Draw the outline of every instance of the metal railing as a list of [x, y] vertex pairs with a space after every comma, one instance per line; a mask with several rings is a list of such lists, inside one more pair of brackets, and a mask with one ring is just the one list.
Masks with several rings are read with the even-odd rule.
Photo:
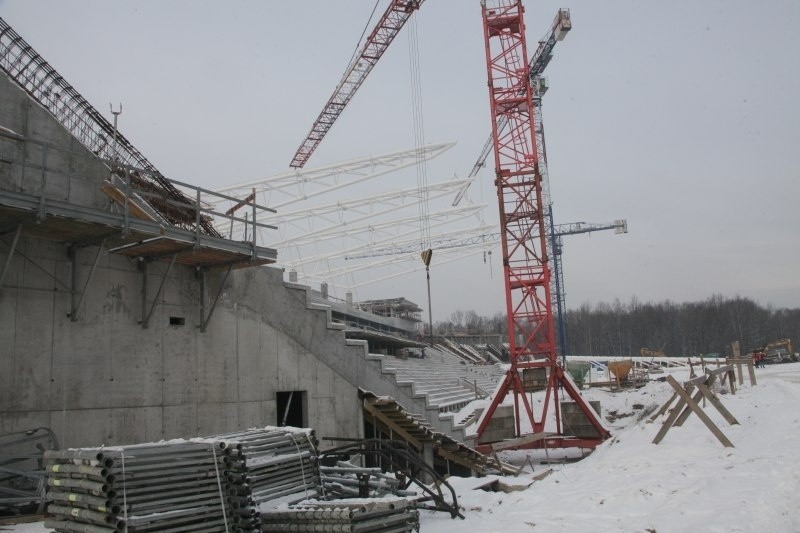
[[[191, 231], [197, 244], [203, 235], [224, 239], [225, 229], [237, 222], [243, 224], [245, 238], [238, 241], [248, 243], [256, 254], [258, 228], [277, 229], [276, 226], [262, 222], [274, 209], [257, 204], [254, 196], [241, 199], [176, 180], [159, 177], [169, 182], [171, 188], [180, 192], [177, 196], [153, 182], [156, 172], [108, 159], [98, 160], [109, 169], [108, 179], [97, 185], [116, 204], [115, 213], [110, 213], [96, 205], [82, 205], [69, 198], [73, 180], [86, 180], [86, 176], [79, 176], [69, 171], [68, 166], [56, 166], [51, 161], [64, 159], [56, 156], [67, 156], [94, 159], [91, 155], [39, 141], [32, 140], [11, 132], [0, 129], [0, 139], [9, 139], [11, 145], [19, 143], [17, 148], [6, 147], [2, 154], [3, 162], [24, 167], [25, 183], [0, 185], [0, 204], [4, 190], [36, 198], [39, 220], [45, 219], [47, 208], [55, 203], [74, 206], [76, 219], [88, 210], [115, 216], [121, 224], [122, 233], [129, 233], [134, 226], [134, 219], [150, 224], [154, 227], [172, 226]], [[64, 182], [48, 193], [48, 182], [55, 179]], [[244, 217], [237, 214], [239, 209], [247, 211]], [[38, 150], [25, 150], [26, 146], [36, 146]], [[208, 227], [215, 229], [214, 234], [209, 236]], [[172, 223], [177, 220], [184, 221], [179, 226]], [[40, 158], [30, 156], [40, 151]]]

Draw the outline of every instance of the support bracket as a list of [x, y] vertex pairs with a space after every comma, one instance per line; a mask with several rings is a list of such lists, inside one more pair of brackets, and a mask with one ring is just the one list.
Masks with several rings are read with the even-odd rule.
[[70, 255], [72, 266], [72, 301], [71, 310], [68, 316], [72, 322], [77, 322], [80, 308], [84, 299], [88, 287], [96, 271], [100, 256], [104, 248], [105, 242], [104, 238], [97, 247], [97, 251], [90, 271], [83, 288], [80, 292], [76, 303], [75, 298], [78, 294], [77, 289], [77, 256], [75, 248], [70, 248]]
[[201, 320], [200, 331], [204, 333], [211, 318], [221, 295], [234, 264], [230, 264], [227, 269], [224, 277], [220, 284], [219, 288], [208, 312], [208, 316], [205, 316], [205, 304], [204, 304], [206, 289], [206, 271], [201, 269], [200, 276], [201, 287], [200, 296]]
[[6, 275], [10, 267], [21, 233], [23, 225], [21, 222], [16, 228], [12, 242], [10, 246], [9, 252], [2, 270], [0, 273], [0, 291], [2, 291], [3, 283]]
[[[148, 313], [144, 315], [141, 323], [142, 329], [147, 329], [149, 325], [149, 321], [153, 313], [161, 295], [167, 279], [171, 270], [175, 263], [178, 253], [173, 253], [169, 264], [162, 277], [160, 284], [156, 293], [152, 304]], [[143, 268], [142, 272], [145, 279], [143, 283], [143, 306], [142, 310], [144, 314], [146, 307], [146, 283], [147, 269]]]

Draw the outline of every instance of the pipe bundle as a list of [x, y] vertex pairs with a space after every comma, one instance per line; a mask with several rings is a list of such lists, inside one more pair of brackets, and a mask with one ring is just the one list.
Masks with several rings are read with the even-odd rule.
[[336, 466], [320, 466], [320, 477], [326, 500], [343, 498], [364, 497], [378, 498], [391, 494], [399, 496], [416, 496], [416, 492], [403, 490], [403, 483], [392, 474], [384, 473], [381, 468], [359, 467], [344, 461], [337, 461]]
[[392, 499], [385, 499], [370, 501], [360, 499], [325, 502], [321, 501], [309, 501], [285, 508], [261, 511], [262, 531], [269, 532], [309, 532], [398, 533], [419, 530], [419, 515], [412, 503], [400, 498]]
[[218, 436], [222, 441], [236, 443], [225, 448], [222, 459], [225, 472], [226, 489], [234, 507], [234, 518], [238, 528], [249, 530], [258, 530], [260, 520], [258, 510], [264, 506], [274, 506], [284, 503], [292, 503], [317, 496], [320, 483], [316, 460], [316, 452], [313, 431], [293, 428], [265, 428], [227, 434]]
[[93, 533], [161, 531], [256, 531], [260, 529], [259, 505], [281, 498], [294, 502], [317, 495], [315, 488], [319, 485], [313, 431], [290, 428], [263, 428], [206, 438], [107, 448], [85, 448], [45, 452], [49, 501], [47, 527], [62, 532]]
[[224, 496], [222, 472], [217, 459], [226, 443], [198, 440], [103, 448], [74, 449], [45, 452], [46, 469], [48, 474], [48, 515], [52, 518], [44, 523], [46, 527], [66, 532], [99, 533], [119, 531], [152, 531], [179, 528], [183, 531], [226, 531], [226, 523], [231, 517], [231, 510]]

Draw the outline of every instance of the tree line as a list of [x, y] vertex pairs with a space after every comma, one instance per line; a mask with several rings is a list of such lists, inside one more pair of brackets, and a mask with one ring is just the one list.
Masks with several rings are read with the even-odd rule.
[[[634, 297], [627, 304], [617, 300], [612, 303], [584, 304], [566, 313], [567, 354], [599, 356], [616, 355], [639, 355], [641, 348], [662, 352], [669, 356], [693, 356], [711, 354], [731, 355], [731, 343], [739, 340], [743, 354], [779, 339], [792, 339], [794, 351], [800, 351], [800, 309], [765, 307], [748, 298], [715, 295], [703, 301], [682, 303], [668, 301], [643, 303]], [[436, 322], [433, 329], [436, 334], [443, 335], [500, 333], [504, 339], [507, 335], [506, 315], [502, 312], [485, 318], [472, 311], [456, 311], [448, 320]]]

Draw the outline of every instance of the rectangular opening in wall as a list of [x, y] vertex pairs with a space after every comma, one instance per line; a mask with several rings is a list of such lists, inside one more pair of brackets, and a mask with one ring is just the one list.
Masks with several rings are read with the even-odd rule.
[[170, 316], [169, 320], [170, 326], [184, 326], [185, 324], [185, 317], [171, 316]]
[[308, 423], [306, 401], [306, 391], [281, 391], [276, 392], [277, 414], [276, 426], [281, 426], [308, 427]]

